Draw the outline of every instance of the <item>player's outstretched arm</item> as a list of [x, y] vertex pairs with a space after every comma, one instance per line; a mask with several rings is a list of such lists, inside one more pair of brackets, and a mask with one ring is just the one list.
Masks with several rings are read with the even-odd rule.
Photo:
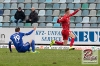
[[78, 9], [74, 11], [74, 12], [69, 15], [69, 16], [73, 16], [79, 11], [80, 11], [81, 8]]
[[9, 41], [9, 44], [8, 42], [10, 52], [12, 52], [11, 46], [12, 42], [13, 41]]
[[36, 29], [36, 27], [34, 27], [33, 30], [29, 31], [31, 32], [25, 33], [23, 34], [25, 35], [29, 35], [33, 33], [33, 31], [37, 30]]

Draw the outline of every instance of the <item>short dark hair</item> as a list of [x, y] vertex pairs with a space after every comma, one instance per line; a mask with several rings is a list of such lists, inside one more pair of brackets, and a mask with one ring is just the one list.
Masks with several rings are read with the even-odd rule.
[[21, 7], [18, 7], [19, 10], [21, 10]]
[[66, 12], [71, 9], [67, 8], [66, 7], [65, 12]]
[[19, 32], [20, 30], [19, 26], [18, 28], [17, 26], [15, 29], [15, 32]]

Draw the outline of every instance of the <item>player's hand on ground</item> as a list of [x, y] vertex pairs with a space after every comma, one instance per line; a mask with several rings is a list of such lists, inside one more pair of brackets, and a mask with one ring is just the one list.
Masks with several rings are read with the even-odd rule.
[[34, 27], [33, 30], [36, 30], [36, 27]]

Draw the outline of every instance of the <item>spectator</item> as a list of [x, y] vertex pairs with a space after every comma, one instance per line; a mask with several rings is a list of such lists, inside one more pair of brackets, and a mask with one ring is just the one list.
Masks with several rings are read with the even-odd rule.
[[21, 22], [25, 19], [25, 15], [21, 8], [22, 7], [19, 7], [14, 16], [15, 20], [14, 22], [17, 23]]
[[28, 19], [27, 21], [26, 19], [26, 23], [33, 23], [38, 21], [38, 13], [36, 12], [34, 7], [32, 7], [32, 11], [29, 16]]

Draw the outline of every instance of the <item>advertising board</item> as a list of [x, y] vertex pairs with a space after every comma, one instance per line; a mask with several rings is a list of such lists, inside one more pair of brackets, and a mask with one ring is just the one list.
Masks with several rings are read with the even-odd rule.
[[[88, 45], [95, 45], [93, 44], [98, 45], [100, 45], [100, 30], [99, 29], [91, 28], [74, 28], [70, 30], [74, 33], [75, 37], [76, 35], [75, 42], [74, 44], [81, 45], [81, 44]], [[35, 39], [36, 43], [41, 44], [49, 44], [51, 40], [55, 40], [62, 41], [62, 39], [61, 30], [63, 29], [59, 28], [39, 28], [36, 30]], [[68, 39], [68, 45], [69, 43], [71, 38]]]
[[[51, 39], [52, 40], [55, 40], [62, 41], [62, 39], [61, 30], [63, 29], [59, 28], [37, 28], [36, 31], [34, 31], [31, 35], [23, 37], [24, 42], [26, 42], [30, 40], [30, 39], [34, 39], [37, 45], [38, 44], [50, 44]], [[82, 44], [87, 45], [100, 45], [100, 30], [95, 28], [74, 28], [70, 30], [75, 34], [76, 38], [75, 39], [75, 43], [73, 44], [82, 45], [80, 44], [84, 45]], [[0, 28], [0, 43], [8, 43], [9, 41], [10, 35], [14, 33], [15, 29], [14, 31], [14, 28]], [[21, 32], [28, 32], [29, 31], [33, 29], [31, 28], [21, 28]], [[69, 43], [71, 38], [68, 39], [68, 45]]]

